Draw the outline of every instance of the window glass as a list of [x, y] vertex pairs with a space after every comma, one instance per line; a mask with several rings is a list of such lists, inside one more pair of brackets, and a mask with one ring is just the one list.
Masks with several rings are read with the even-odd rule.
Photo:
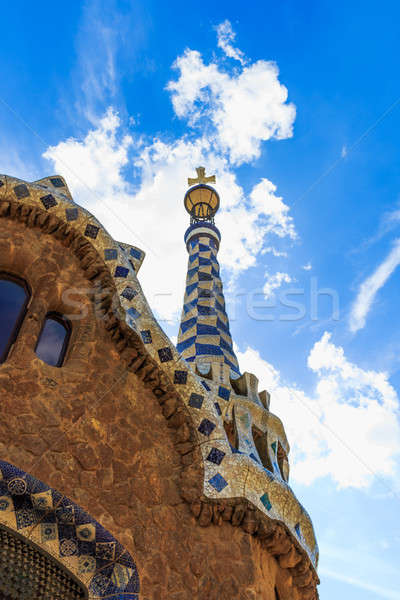
[[62, 316], [55, 313], [47, 314], [35, 351], [37, 356], [43, 361], [52, 366], [60, 367], [63, 363], [67, 348], [71, 329], [69, 322]]
[[22, 280], [15, 279], [4, 274], [0, 274], [0, 363], [5, 361], [11, 345], [15, 340], [25, 313], [26, 307], [29, 299], [29, 295], [26, 286]]

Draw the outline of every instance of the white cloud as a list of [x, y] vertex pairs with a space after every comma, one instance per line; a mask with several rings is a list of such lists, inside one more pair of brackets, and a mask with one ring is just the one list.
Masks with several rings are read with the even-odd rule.
[[349, 322], [350, 331], [355, 332], [361, 329], [365, 326], [366, 319], [377, 293], [386, 282], [400, 263], [400, 239], [396, 239], [394, 244], [392, 250], [384, 260], [370, 276], [360, 285], [358, 293], [351, 310]]
[[218, 40], [218, 45], [229, 58], [232, 58], [238, 61], [243, 65], [246, 61], [245, 60], [244, 54], [240, 49], [236, 48], [232, 45], [236, 37], [236, 35], [232, 28], [231, 24], [229, 20], [225, 20], [225, 21], [219, 24], [216, 28]]
[[[151, 306], [160, 319], [174, 320], [180, 312], [182, 304], [187, 256], [183, 241], [183, 235], [189, 220], [182, 206], [188, 178], [201, 163], [217, 175], [217, 185], [221, 198], [221, 208], [216, 218], [222, 237], [219, 259], [226, 270], [225, 281], [227, 285], [255, 263], [266, 242], [271, 249], [274, 237], [294, 241], [296, 234], [289, 208], [276, 193], [276, 186], [266, 178], [262, 179], [245, 195], [229, 162], [234, 152], [236, 163], [248, 160], [259, 154], [261, 142], [272, 137], [281, 138], [290, 136], [296, 109], [286, 103], [287, 89], [278, 82], [278, 71], [275, 64], [260, 61], [230, 74], [222, 70], [216, 60], [206, 66], [199, 52], [187, 50], [174, 63], [180, 72], [180, 78], [167, 84], [176, 114], [188, 120], [188, 133], [178, 139], [166, 141], [159, 137], [149, 140], [137, 135], [126, 134], [126, 129], [116, 111], [110, 107], [103, 117], [92, 122], [92, 128], [81, 138], [70, 138], [48, 148], [43, 156], [52, 162], [52, 169], [65, 176], [76, 201], [92, 211], [116, 239], [137, 245], [147, 252], [140, 274], [140, 279]], [[226, 43], [233, 41], [233, 33], [226, 27], [219, 30], [220, 38], [224, 30]], [[195, 127], [201, 124], [201, 133]]]
[[263, 287], [263, 291], [266, 298], [271, 297], [275, 289], [281, 288], [282, 283], [288, 283], [292, 282], [292, 278], [288, 274], [284, 272], [278, 272], [270, 276], [267, 272], [266, 275], [266, 279], [265, 283]]
[[400, 453], [400, 428], [397, 416], [399, 404], [397, 395], [385, 372], [367, 371], [348, 361], [342, 348], [333, 344], [329, 333], [325, 332], [321, 339], [312, 348], [308, 357], [308, 366], [316, 375], [315, 393], [311, 396], [304, 391], [283, 381], [280, 373], [255, 350], [249, 347], [243, 352], [237, 351], [237, 356], [242, 370], [249, 370], [260, 378], [260, 389], [267, 389], [271, 394], [271, 409], [283, 420], [291, 448], [292, 478], [304, 484], [310, 484], [320, 477], [330, 476], [339, 487], [367, 488], [374, 478], [374, 474], [380, 477], [396, 477], [396, 458]]
[[99, 121], [97, 126], [89, 131], [83, 140], [71, 138], [45, 150], [44, 157], [52, 161], [57, 170], [66, 174], [68, 185], [77, 192], [86, 205], [96, 202], [97, 194], [100, 189], [105, 197], [110, 196], [110, 204], [112, 196], [116, 192], [118, 196], [128, 192], [128, 186], [121, 173], [122, 169], [128, 164], [128, 152], [133, 146], [133, 139], [130, 135], [119, 136], [120, 118], [111, 108]]
[[294, 226], [293, 219], [289, 215], [289, 207], [283, 202], [282, 198], [275, 195], [276, 187], [272, 182], [264, 178], [257, 184], [253, 188], [250, 194], [251, 206], [257, 213], [264, 214], [266, 220], [265, 225], [267, 232], [272, 232], [280, 237], [287, 237], [294, 239], [297, 237]]
[[[131, 3], [130, 10], [120, 12], [116, 0], [105, 2], [98, 0], [88, 0], [82, 2], [76, 29], [75, 48], [72, 49], [75, 56], [75, 63], [67, 90], [63, 87], [59, 93], [64, 115], [68, 115], [71, 121], [83, 125], [83, 117], [93, 125], [98, 125], [98, 118], [107, 106], [118, 103], [119, 108], [125, 107], [125, 97], [121, 89], [121, 83], [126, 76], [130, 78], [139, 61], [141, 72], [151, 68], [151, 60], [143, 50], [149, 31], [150, 22], [139, 3]], [[74, 100], [72, 102], [69, 92], [73, 92]]]
[[280, 251], [275, 248], [276, 247], [270, 246], [268, 247], [264, 247], [262, 251], [261, 250], [261, 254], [271, 253], [273, 256], [278, 257], [285, 257], [285, 259], [288, 255], [289, 254], [285, 251]]
[[[120, 117], [110, 108], [96, 128], [92, 128], [83, 139], [71, 138], [47, 149], [44, 155], [52, 164], [55, 171], [65, 176], [75, 200], [93, 212], [116, 239], [137, 245], [146, 251], [147, 255], [140, 273], [140, 279], [151, 306], [160, 318], [172, 320], [179, 314], [182, 305], [187, 256], [182, 237], [188, 224], [188, 216], [183, 208], [186, 179], [198, 164], [212, 164], [215, 168], [222, 205], [217, 221], [223, 237], [219, 257], [221, 264], [227, 268], [227, 284], [230, 276], [236, 276], [255, 264], [257, 255], [262, 249], [264, 242], [274, 236], [295, 238], [294, 226], [287, 207], [275, 193], [276, 187], [266, 179], [257, 184], [247, 198], [229, 167], [226, 157], [216, 154], [207, 140], [202, 137], [191, 141], [185, 137], [170, 143], [157, 139], [148, 143], [123, 134]], [[135, 186], [129, 182], [130, 174], [126, 169], [130, 163], [135, 167], [139, 184]]]
[[262, 142], [272, 138], [284, 139], [292, 136], [296, 111], [294, 105], [287, 102], [288, 93], [286, 87], [280, 83], [278, 78], [279, 72], [276, 63], [260, 60], [231, 73], [222, 70], [216, 61], [205, 64], [201, 55], [198, 51], [188, 49], [176, 59], [174, 66], [179, 72], [179, 79], [168, 82], [167, 88], [171, 93], [174, 110], [178, 117], [187, 119], [192, 126], [198, 126], [205, 131], [216, 149], [227, 154], [232, 162], [238, 165], [252, 160], [260, 156]]
[[302, 268], [303, 270], [308, 271], [312, 270], [312, 265], [309, 261], [308, 263], [302, 266]]

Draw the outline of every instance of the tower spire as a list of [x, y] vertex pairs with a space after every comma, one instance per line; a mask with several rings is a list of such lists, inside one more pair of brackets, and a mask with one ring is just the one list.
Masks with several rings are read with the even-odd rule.
[[217, 255], [221, 238], [220, 232], [214, 223], [214, 217], [220, 205], [219, 194], [208, 183], [215, 183], [215, 176], [205, 176], [205, 167], [197, 167], [197, 178], [188, 178], [189, 190], [185, 193], [184, 204], [190, 216], [190, 225], [184, 237], [189, 257], [184, 302], [178, 338], [177, 349], [187, 361], [194, 363], [201, 374], [219, 372], [219, 378], [237, 377], [240, 373], [231, 338], [228, 317], [226, 313], [223, 289]]

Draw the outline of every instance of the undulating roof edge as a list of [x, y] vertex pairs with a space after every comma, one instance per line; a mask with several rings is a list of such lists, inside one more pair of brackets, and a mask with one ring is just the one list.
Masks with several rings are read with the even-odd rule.
[[[191, 421], [196, 436], [194, 447], [202, 455], [204, 477], [202, 494], [198, 501], [219, 505], [245, 505], [272, 523], [283, 524], [291, 543], [287, 551], [280, 555], [281, 567], [294, 568], [305, 558], [310, 562], [312, 578], [307, 581], [298, 573], [298, 588], [302, 598], [316, 598], [308, 594], [318, 581], [316, 570], [318, 559], [318, 548], [311, 520], [307, 512], [298, 501], [289, 485], [281, 478], [264, 467], [247, 453], [232, 453], [224, 427], [221, 402], [230, 402], [222, 396], [217, 397], [210, 383], [194, 372], [190, 364], [183, 359], [157, 322], [147, 302], [136, 275], [145, 255], [140, 249], [115, 241], [93, 215], [75, 203], [63, 178], [54, 176], [32, 183], [0, 174], [0, 218], [9, 217], [18, 219], [33, 227], [42, 227], [46, 233], [56, 235], [61, 241], [69, 236], [70, 243], [81, 249], [87, 247], [97, 258], [88, 268], [94, 279], [99, 266], [108, 272], [118, 296], [117, 305], [113, 307], [114, 314], [124, 330], [128, 329], [139, 340], [144, 351], [168, 380], [168, 388], [173, 387]], [[280, 420], [265, 409], [265, 426], [276, 439], [287, 445]], [[259, 526], [242, 525], [250, 532], [271, 541], [267, 527], [263, 527], [264, 537]], [[248, 406], [250, 426], [253, 414], [251, 399], [244, 398], [243, 407]], [[218, 461], [209, 458], [216, 456], [217, 451]], [[259, 412], [263, 409], [254, 403]]]

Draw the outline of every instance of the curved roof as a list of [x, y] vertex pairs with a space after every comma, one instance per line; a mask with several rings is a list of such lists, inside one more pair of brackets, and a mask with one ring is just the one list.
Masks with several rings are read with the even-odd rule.
[[[93, 215], [74, 202], [62, 177], [54, 176], [31, 183], [0, 174], [0, 217], [18, 218], [30, 226], [39, 226], [61, 239], [67, 239], [76, 252], [91, 257], [87, 264], [87, 276], [93, 279], [103, 273], [112, 281], [118, 294], [118, 305], [113, 316], [126, 334], [132, 336], [162, 375], [162, 380], [166, 382], [167, 393], [163, 401], [173, 392], [179, 398], [196, 436], [193, 446], [201, 454], [204, 479], [200, 502], [243, 504], [265, 517], [264, 523], [282, 524], [297, 555], [307, 557], [312, 567], [314, 586], [318, 579], [315, 572], [318, 559], [318, 549], [310, 517], [296, 498], [289, 485], [275, 472], [271, 472], [252, 457], [254, 446], [250, 441], [246, 452], [232, 453], [223, 424], [224, 404], [236, 395], [232, 390], [219, 390], [212, 381], [205, 380], [193, 371], [189, 363], [184, 360], [157, 322], [144, 295], [137, 276], [144, 254], [140, 249], [115, 241]], [[245, 432], [255, 419], [261, 422], [271, 441], [277, 439], [288, 452], [287, 442], [281, 422], [255, 399], [244, 398], [248, 424], [243, 426]], [[161, 387], [155, 387], [154, 393], [161, 396], [166, 393]], [[219, 462], [210, 459], [218, 450]], [[168, 407], [164, 414], [169, 418]]]

